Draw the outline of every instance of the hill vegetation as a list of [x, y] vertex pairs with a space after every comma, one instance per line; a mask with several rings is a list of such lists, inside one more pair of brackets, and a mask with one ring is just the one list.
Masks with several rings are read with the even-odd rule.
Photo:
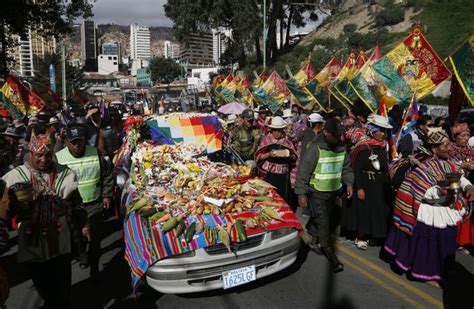
[[[322, 24], [299, 43], [284, 50], [274, 64], [270, 66], [268, 70], [276, 70], [285, 78], [289, 78], [284, 66], [288, 65], [293, 73], [297, 71], [310, 53], [316, 71], [320, 70], [329, 60], [334, 55], [340, 60], [346, 59], [349, 51], [363, 49], [369, 54], [375, 46], [379, 45], [383, 53], [387, 52], [409, 34], [414, 24], [420, 22], [423, 27], [425, 36], [443, 60], [467, 39], [470, 32], [474, 32], [474, 24], [472, 20], [474, 16], [474, 1], [470, 0], [406, 0], [396, 4], [391, 0], [386, 1], [367, 1], [370, 3], [356, 3], [352, 6], [336, 10]], [[244, 70], [248, 75], [254, 70], [258, 72], [262, 69], [261, 64], [249, 61], [250, 65], [245, 66]]]

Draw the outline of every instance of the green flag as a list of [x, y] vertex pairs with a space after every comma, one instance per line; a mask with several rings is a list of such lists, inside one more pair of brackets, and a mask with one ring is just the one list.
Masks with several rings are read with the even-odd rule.
[[453, 55], [449, 57], [450, 62], [453, 68], [456, 78], [462, 89], [468, 101], [470, 102], [471, 106], [474, 106], [474, 34], [471, 34], [469, 38]]

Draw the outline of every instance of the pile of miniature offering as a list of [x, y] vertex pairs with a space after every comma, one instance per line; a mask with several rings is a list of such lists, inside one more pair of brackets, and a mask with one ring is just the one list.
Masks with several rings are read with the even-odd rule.
[[[284, 221], [278, 212], [278, 208], [285, 205], [275, 202], [270, 192], [274, 187], [261, 180], [255, 178], [241, 183], [241, 177], [245, 176], [245, 169], [236, 169], [231, 166], [220, 163], [212, 163], [207, 157], [202, 155], [204, 147], [192, 144], [163, 145], [159, 146], [144, 142], [138, 145], [132, 157], [131, 186], [135, 192], [127, 207], [128, 213], [135, 211], [151, 222], [154, 229], [158, 229], [163, 233], [168, 233], [172, 231], [172, 235], [176, 238], [182, 237], [188, 245], [196, 235], [204, 233], [207, 242], [212, 244], [219, 240], [229, 248], [233, 229], [239, 242], [247, 239], [246, 229], [252, 229], [258, 227], [264, 228], [273, 221]], [[238, 215], [246, 212], [250, 214], [245, 218], [233, 218], [234, 214]]]

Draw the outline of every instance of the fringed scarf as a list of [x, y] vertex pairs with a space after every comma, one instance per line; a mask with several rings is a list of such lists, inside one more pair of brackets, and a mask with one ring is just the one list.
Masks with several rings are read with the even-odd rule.
[[395, 226], [406, 233], [411, 234], [416, 224], [418, 209], [426, 191], [431, 187], [437, 184], [437, 181], [444, 178], [447, 173], [457, 172], [456, 168], [450, 161], [438, 159], [437, 157], [428, 159], [420, 164], [417, 168], [413, 169], [407, 176], [407, 177], [398, 190], [395, 203], [393, 217]]

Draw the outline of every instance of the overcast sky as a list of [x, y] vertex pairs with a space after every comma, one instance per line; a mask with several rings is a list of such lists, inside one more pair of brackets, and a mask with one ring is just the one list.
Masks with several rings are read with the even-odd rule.
[[[173, 25], [172, 21], [165, 16], [163, 5], [167, 0], [96, 0], [93, 6], [93, 11], [94, 15], [93, 19], [97, 24], [113, 23], [121, 25], [128, 25], [136, 23], [140, 25], [149, 26], [163, 26], [172, 27]], [[301, 29], [292, 28], [292, 32], [297, 31], [301, 32], [313, 30], [319, 23], [309, 21], [305, 27]]]
[[94, 21], [99, 24], [109, 23], [113, 23], [121, 25], [127, 25], [136, 23], [141, 25], [152, 26], [165, 26], [172, 27], [172, 21], [165, 16], [163, 5], [167, 0], [98, 0], [93, 4]]

